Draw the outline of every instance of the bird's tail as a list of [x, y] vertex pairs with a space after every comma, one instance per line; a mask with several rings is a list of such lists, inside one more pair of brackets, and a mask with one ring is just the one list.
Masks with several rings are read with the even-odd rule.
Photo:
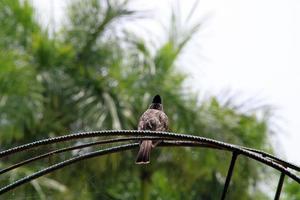
[[141, 142], [140, 148], [137, 156], [136, 163], [137, 164], [146, 164], [150, 163], [150, 152], [152, 148], [152, 141], [150, 140], [145, 140]]

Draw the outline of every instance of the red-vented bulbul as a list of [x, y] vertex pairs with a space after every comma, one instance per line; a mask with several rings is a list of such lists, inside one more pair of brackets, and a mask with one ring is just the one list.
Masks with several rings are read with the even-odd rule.
[[[153, 98], [152, 102], [149, 107], [143, 114], [140, 118], [138, 126], [138, 130], [142, 130], [161, 131], [167, 131], [168, 129], [168, 118], [166, 114], [164, 113], [163, 108], [161, 97], [157, 95]], [[146, 164], [150, 163], [150, 155], [151, 149], [155, 147], [159, 142], [160, 141], [144, 140], [140, 142], [140, 148], [137, 156], [136, 163], [137, 164]]]

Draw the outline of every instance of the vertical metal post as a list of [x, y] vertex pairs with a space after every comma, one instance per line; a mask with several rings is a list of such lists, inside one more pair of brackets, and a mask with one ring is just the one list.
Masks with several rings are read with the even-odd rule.
[[279, 200], [283, 184], [285, 175], [282, 171], [281, 174], [278, 184], [274, 200]]
[[233, 152], [231, 161], [230, 166], [228, 170], [228, 171], [224, 187], [222, 195], [221, 200], [225, 200], [226, 192], [227, 194], [228, 187], [230, 183], [231, 178], [235, 163], [236, 160], [238, 155], [236, 152]]

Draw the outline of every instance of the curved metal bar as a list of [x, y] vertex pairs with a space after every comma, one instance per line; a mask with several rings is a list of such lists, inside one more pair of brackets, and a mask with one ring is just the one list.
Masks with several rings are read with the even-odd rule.
[[[4, 187], [0, 188], [0, 195], [13, 189], [21, 185], [37, 178], [46, 174], [47, 174], [64, 167], [76, 162], [90, 158], [116, 152], [128, 150], [133, 148], [138, 147], [139, 143], [134, 143], [130, 144], [127, 144], [101, 150], [99, 150], [74, 157], [51, 166], [32, 174], [16, 181]], [[165, 141], [167, 142], [163, 142], [158, 146], [198, 146], [205, 145], [203, 146], [210, 145], [205, 143], [182, 141], [183, 142], [177, 141]], [[239, 150], [234, 153], [246, 155], [245, 154], [245, 152]], [[295, 180], [294, 178], [290, 176], [288, 172], [282, 172], [289, 176]], [[266, 162], [271, 162], [268, 160], [266, 160]], [[220, 149], [223, 150], [229, 150], [227, 149]], [[216, 146], [212, 146], [213, 149]]]
[[102, 131], [93, 131], [77, 133], [45, 139], [44, 139], [30, 143], [29, 143], [15, 147], [0, 152], [0, 158], [19, 152], [30, 149], [40, 146], [50, 144], [77, 139], [96, 137], [119, 136], [142, 136], [140, 135], [149, 136], [170, 137], [169, 139], [180, 139], [197, 141], [202, 140], [204, 140], [199, 142], [203, 142], [212, 141], [218, 142], [220, 141], [218, 141], [211, 139], [198, 136], [174, 133], [168, 132], [152, 131], [134, 130], [106, 130]]
[[[64, 161], [58, 163], [41, 170], [30, 175], [20, 179], [8, 185], [1, 188], [0, 189], [0, 195], [1, 195], [14, 189], [15, 188], [42, 176], [50, 173], [67, 166], [76, 162], [78, 162], [87, 159], [108, 154], [127, 150], [132, 149], [139, 146], [139, 143], [134, 143], [130, 144], [127, 144], [118, 146], [95, 151], [74, 157]], [[166, 147], [170, 146], [197, 147], [207, 147], [219, 149], [220, 148], [207, 144], [205, 144], [197, 142], [177, 141], [163, 141], [163, 142], [158, 145], [158, 146], [162, 147], [166, 146]], [[143, 139], [149, 138], [153, 138], [154, 137], [143, 137]], [[134, 139], [139, 138], [141, 137], [134, 137]], [[85, 145], [81, 145], [81, 146], [85, 146], [88, 144], [83, 144]], [[122, 139], [127, 139], [125, 138], [119, 138]], [[158, 138], [156, 137], [155, 137], [156, 140]], [[98, 142], [102, 142], [104, 141], [100, 141]]]
[[164, 140], [159, 144], [157, 145], [160, 146], [176, 146], [193, 147], [200, 147], [216, 149], [221, 150], [227, 150], [211, 144], [202, 143], [202, 142], [189, 141], [181, 140], [183, 141], [177, 140]]
[[138, 143], [133, 143], [131, 144], [127, 144], [105, 149], [92, 152], [88, 153], [78, 156], [72, 158], [56, 164], [39, 171], [30, 175], [20, 179], [0, 189], [0, 195], [5, 193], [23, 184], [42, 176], [69, 165], [79, 161], [99, 156], [105, 155], [109, 153], [113, 153], [127, 150], [132, 149], [138, 146], [140, 144]]
[[280, 164], [286, 167], [288, 167], [295, 170], [300, 172], [300, 167], [288, 162], [274, 156], [268, 153], [264, 152], [260, 150], [258, 150], [251, 148], [239, 146], [241, 148], [251, 151], [255, 153], [261, 154], [264, 158], [265, 157], [272, 159], [276, 161]]
[[[181, 139], [184, 139], [180, 136], [191, 136], [187, 138], [193, 137], [192, 139], [196, 138], [202, 140], [207, 140], [209, 142], [213, 141], [214, 142], [219, 142], [215, 140], [207, 138], [191, 135], [182, 134], [178, 134], [167, 132], [146, 131], [128, 130], [108, 130], [104, 131], [94, 131], [78, 133], [67, 135], [55, 137], [53, 138], [45, 139], [30, 143], [18, 146], [4, 151], [0, 152], [0, 158], [3, 157], [22, 151], [34, 148], [39, 146], [44, 145], [61, 142], [69, 140], [76, 139], [92, 137], [110, 136], [123, 135], [127, 136], [130, 135], [134, 135], [147, 134], [153, 136], [158, 136], [154, 134], [160, 134], [161, 136], [165, 136], [164, 133], [169, 135], [181, 137]], [[231, 146], [235, 146], [238, 148], [243, 148], [246, 150], [261, 154], [262, 156], [270, 158], [285, 166], [295, 170], [300, 171], [300, 167], [297, 166], [293, 164], [282, 160], [262, 151], [257, 150], [246, 147], [245, 147], [234, 145]], [[226, 143], [221, 142], [219, 143], [226, 144]]]
[[45, 158], [49, 157], [55, 154], [61, 153], [73, 150], [84, 148], [101, 144], [107, 144], [117, 142], [121, 142], [133, 140], [147, 139], [154, 140], [162, 139], [159, 137], [129, 137], [125, 138], [120, 138], [104, 140], [93, 142], [91, 142], [79, 145], [72, 146], [55, 150], [36, 156], [22, 161], [8, 167], [0, 170], [0, 175], [29, 163]]
[[121, 136], [140, 135], [137, 133], [141, 133], [141, 131], [127, 130], [108, 130], [104, 131], [94, 131], [77, 133], [66, 135], [51, 138], [45, 139], [44, 139], [30, 143], [29, 143], [15, 147], [0, 152], [0, 158], [16, 153], [26, 150], [38, 147], [44, 145], [45, 145], [62, 142], [77, 139], [87, 138], [96, 137], [117, 136]]
[[[61, 153], [73, 150], [84, 148], [101, 144], [107, 144], [111, 143], [128, 141], [145, 139], [154, 140], [164, 140], [169, 138], [155, 137], [128, 137], [126, 138], [121, 138], [104, 140], [93, 142], [86, 143], [84, 144], [72, 146], [55, 150], [36, 156], [22, 161], [12, 165], [8, 167], [1, 170], [0, 171], [0, 175], [10, 171], [14, 169], [30, 163], [38, 160], [52, 156], [52, 155]], [[221, 149], [217, 147], [212, 145], [197, 142], [176, 141], [163, 141], [163, 145], [166, 146], [182, 145], [186, 146], [197, 147], [204, 147], [218, 149]]]
[[264, 157], [255, 152], [230, 144], [211, 139], [198, 136], [172, 133], [168, 132], [151, 131], [121, 130], [109, 130], [105, 131], [93, 131], [67, 135], [48, 139], [42, 140], [35, 142], [23, 145], [4, 151], [0, 152], [0, 158], [23, 150], [33, 148], [37, 146], [69, 140], [74, 139], [91, 137], [112, 136], [120, 136], [141, 135], [150, 136], [167, 137], [171, 139], [177, 139], [186, 140], [205, 143], [217, 146], [223, 149], [231, 151], [236, 151], [239, 153], [263, 163], [276, 169], [284, 173], [299, 183], [300, 183], [300, 177], [297, 175], [291, 172], [283, 166], [279, 164], [276, 160], [272, 160]]

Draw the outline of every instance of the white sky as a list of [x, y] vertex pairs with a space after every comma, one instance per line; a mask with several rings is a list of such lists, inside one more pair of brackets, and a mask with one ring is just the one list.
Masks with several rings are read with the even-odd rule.
[[[232, 92], [240, 93], [248, 97], [255, 97], [278, 108], [275, 115], [279, 116], [277, 121], [282, 131], [277, 138], [274, 148], [290, 161], [300, 165], [300, 135], [299, 131], [300, 93], [300, 0], [253, 0], [249, 1], [233, 0], [200, 0], [191, 23], [205, 17], [208, 19], [204, 24], [181, 60], [191, 76], [190, 81], [195, 89], [205, 93], [216, 94], [225, 89], [230, 88]], [[183, 1], [175, 0], [164, 1], [160, 0], [136, 0], [132, 3], [132, 7], [138, 10], [147, 10], [151, 17], [167, 25], [171, 5], [176, 5], [180, 8], [183, 17], [187, 15], [188, 11], [193, 7], [195, 0], [187, 0]], [[32, 0], [39, 9], [39, 15], [44, 23], [51, 26], [51, 24], [59, 25], [63, 19], [65, 1], [57, 0]], [[161, 29], [157, 22], [145, 20], [133, 28], [141, 28], [156, 36], [160, 35]], [[51, 22], [51, 15], [55, 17]]]

